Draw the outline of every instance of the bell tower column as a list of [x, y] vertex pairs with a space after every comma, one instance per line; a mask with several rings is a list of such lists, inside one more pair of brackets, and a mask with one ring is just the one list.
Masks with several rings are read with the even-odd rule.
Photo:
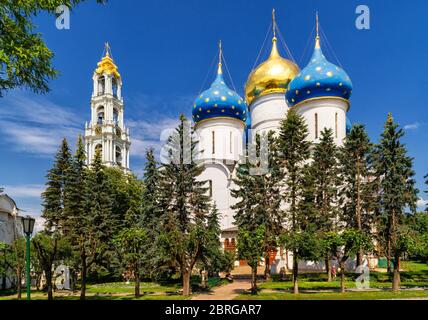
[[114, 62], [111, 56], [110, 46], [106, 42], [105, 49], [105, 53], [93, 75], [93, 91], [91, 99], [91, 121], [85, 126], [85, 140], [88, 164], [92, 163], [94, 158], [96, 149], [101, 149], [103, 164], [110, 167], [117, 167], [122, 168], [125, 172], [129, 172], [129, 151], [131, 143], [128, 129], [124, 123], [124, 104], [122, 96], [122, 79]]

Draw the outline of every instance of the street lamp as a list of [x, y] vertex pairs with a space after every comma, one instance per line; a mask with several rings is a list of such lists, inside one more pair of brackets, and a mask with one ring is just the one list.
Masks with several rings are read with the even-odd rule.
[[26, 280], [27, 296], [27, 300], [30, 300], [31, 288], [30, 266], [30, 238], [33, 232], [35, 221], [35, 219], [29, 216], [27, 216], [22, 218], [23, 230], [26, 237]]

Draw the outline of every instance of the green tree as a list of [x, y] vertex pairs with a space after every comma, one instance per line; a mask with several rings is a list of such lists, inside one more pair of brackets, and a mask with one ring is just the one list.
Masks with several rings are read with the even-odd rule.
[[228, 272], [232, 269], [235, 256], [232, 252], [222, 250], [220, 239], [221, 232], [220, 223], [220, 215], [215, 205], [214, 205], [206, 219], [206, 224], [205, 235], [203, 236], [205, 239], [202, 244], [201, 255], [201, 270], [205, 270], [210, 274], [221, 272], [223, 271]]
[[[23, 1], [5, 0], [0, 3], [0, 93], [0, 97], [8, 90], [20, 87], [25, 87], [37, 93], [44, 93], [49, 92], [48, 81], [56, 77], [58, 73], [54, 68], [52, 64], [52, 59], [54, 55], [48, 48], [42, 38], [40, 33], [35, 32], [35, 26], [32, 20], [38, 13], [45, 12], [51, 14], [55, 14], [55, 9], [60, 5], [65, 5], [71, 8], [83, 1], [81, 0], [29, 0]], [[96, 0], [100, 3], [106, 2], [102, 0]]]
[[[304, 189], [303, 186], [305, 174], [305, 164], [308, 160], [310, 156], [310, 143], [308, 139], [308, 130], [304, 119], [292, 109], [287, 114], [286, 118], [281, 122], [278, 142], [278, 146], [280, 158], [284, 171], [284, 175], [283, 179], [284, 185], [282, 193], [285, 203], [285, 217], [281, 224], [286, 224], [289, 226], [287, 231], [282, 238], [289, 249], [293, 251], [293, 287], [294, 293], [298, 293], [298, 271], [299, 249], [299, 244], [304, 244], [295, 240], [300, 237], [301, 229], [299, 225], [299, 218], [301, 215], [299, 204]], [[285, 240], [288, 236], [289, 240]]]
[[14, 255], [12, 246], [4, 242], [0, 242], [0, 278], [1, 282], [0, 287], [2, 290], [6, 289], [6, 283], [7, 279], [11, 280], [12, 278], [10, 272], [15, 269], [15, 255]]
[[63, 232], [66, 218], [64, 211], [64, 206], [66, 195], [66, 185], [69, 178], [68, 176], [71, 164], [71, 155], [67, 140], [64, 138], [58, 151], [55, 157], [55, 160], [52, 168], [48, 172], [47, 177], [46, 188], [42, 195], [43, 204], [42, 202], [43, 209], [42, 216], [45, 220], [45, 228], [51, 232], [57, 231]]
[[122, 254], [122, 266], [127, 270], [131, 271], [134, 277], [135, 283], [135, 297], [140, 297], [140, 280], [147, 264], [147, 248], [149, 245], [149, 239], [146, 230], [140, 227], [130, 227], [122, 230], [115, 236], [114, 243]]
[[405, 132], [395, 123], [391, 114], [389, 114], [379, 143], [376, 147], [373, 154], [374, 167], [376, 176], [379, 181], [380, 190], [378, 200], [382, 215], [386, 224], [376, 226], [380, 230], [385, 229], [388, 257], [394, 257], [393, 285], [393, 290], [399, 290], [400, 280], [400, 258], [406, 248], [405, 241], [407, 238], [403, 232], [402, 226], [402, 222], [406, 207], [409, 207], [415, 213], [417, 198], [417, 191], [415, 187], [414, 172], [412, 168], [413, 164], [413, 159], [407, 156], [407, 151], [404, 145], [400, 141]]
[[[340, 192], [341, 211], [341, 220], [345, 220], [346, 224], [351, 228], [355, 228], [361, 233], [370, 234], [373, 220], [372, 214], [374, 209], [373, 198], [373, 183], [371, 183], [371, 172], [369, 160], [372, 148], [372, 145], [363, 125], [355, 124], [345, 139], [344, 145], [340, 150], [339, 154], [340, 166], [340, 176], [342, 180], [342, 184]], [[359, 249], [356, 254], [357, 256], [356, 261], [358, 266], [362, 265], [364, 252]]]
[[94, 160], [87, 174], [83, 191], [85, 195], [84, 208], [84, 214], [79, 229], [75, 230], [80, 233], [76, 235], [80, 256], [81, 288], [80, 299], [84, 300], [86, 297], [86, 285], [89, 269], [94, 265], [98, 263], [112, 251], [111, 242], [114, 230], [112, 222], [111, 199], [108, 190], [108, 180], [105, 172], [105, 168], [102, 164], [101, 152], [98, 149], [95, 154]]
[[269, 277], [270, 269], [269, 253], [277, 248], [278, 238], [282, 230], [282, 220], [281, 199], [278, 195], [280, 191], [281, 172], [276, 154], [276, 142], [272, 132], [261, 136], [256, 134], [256, 143], [248, 146], [249, 151], [243, 162], [239, 164], [236, 178], [234, 182], [238, 189], [232, 190], [232, 196], [239, 200], [232, 208], [236, 210], [235, 218], [235, 225], [248, 231], [254, 231], [260, 226], [264, 226], [265, 235], [264, 242], [265, 272], [265, 277]]
[[[338, 158], [338, 148], [335, 143], [333, 137], [333, 131], [329, 128], [325, 128], [321, 133], [320, 139], [319, 143], [315, 145], [310, 169], [313, 177], [315, 197], [314, 203], [318, 218], [318, 229], [324, 233], [336, 232], [335, 223], [339, 213], [339, 202], [338, 195], [340, 180]], [[325, 258], [326, 271], [328, 275], [328, 281], [331, 281], [331, 251], [326, 249]]]
[[260, 226], [253, 230], [247, 230], [244, 228], [240, 228], [238, 232], [238, 239], [237, 244], [239, 260], [240, 259], [246, 260], [248, 264], [252, 269], [251, 284], [251, 290], [252, 294], [257, 294], [257, 267], [259, 262], [265, 251], [265, 226]]
[[86, 163], [86, 159], [85, 150], [82, 137], [79, 135], [76, 146], [76, 150], [71, 162], [70, 169], [68, 170], [67, 181], [65, 189], [64, 210], [66, 221], [66, 231], [65, 235], [72, 246], [73, 250], [67, 260], [71, 267], [71, 273], [72, 277], [71, 282], [73, 291], [76, 291], [77, 279], [77, 274], [80, 269], [81, 263], [79, 258], [82, 250], [82, 233], [87, 222], [87, 214], [85, 204], [86, 204], [85, 189], [88, 170]]
[[372, 247], [372, 239], [365, 233], [357, 229], [349, 228], [344, 228], [343, 230], [324, 233], [322, 243], [326, 246], [326, 250], [331, 251], [332, 256], [336, 258], [339, 264], [340, 274], [341, 292], [344, 293], [346, 289], [345, 286], [345, 277], [346, 271], [345, 264], [350, 257], [354, 256], [361, 250], [369, 251]]
[[179, 266], [183, 282], [183, 295], [187, 296], [191, 293], [190, 279], [193, 268], [197, 260], [201, 257], [207, 218], [210, 206], [209, 202], [207, 182], [198, 179], [204, 170], [203, 166], [196, 162], [197, 152], [197, 142], [193, 137], [193, 130], [190, 122], [186, 120], [185, 116], [181, 114], [179, 125], [167, 141], [169, 159], [164, 163], [159, 171], [159, 205], [163, 212], [160, 224], [160, 234], [158, 238], [159, 253], [166, 259]]
[[67, 256], [70, 249], [66, 238], [56, 233], [50, 234], [52, 233], [46, 232], [40, 232], [33, 237], [32, 241], [32, 245], [35, 252], [38, 260], [46, 278], [46, 284], [48, 295], [48, 300], [53, 300], [53, 270], [56, 264], [60, 262], [65, 256]]
[[156, 230], [156, 227], [159, 216], [158, 203], [157, 205], [158, 196], [158, 182], [159, 178], [158, 165], [154, 155], [154, 150], [150, 148], [146, 152], [146, 162], [144, 171], [144, 175], [143, 179], [145, 187], [143, 197], [144, 200], [143, 205], [143, 218], [142, 223], [147, 226], [150, 226], [150, 230]]

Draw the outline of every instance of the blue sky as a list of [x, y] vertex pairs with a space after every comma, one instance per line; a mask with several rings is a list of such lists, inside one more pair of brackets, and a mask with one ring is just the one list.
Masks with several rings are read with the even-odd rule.
[[[354, 88], [349, 116], [353, 122], [364, 123], [373, 141], [377, 141], [388, 112], [392, 112], [396, 121], [406, 128], [405, 142], [411, 156], [415, 158], [418, 187], [424, 191], [423, 177], [428, 171], [428, 118], [426, 96], [428, 92], [428, 38], [426, 38], [428, 2], [414, 0], [398, 5], [395, 1], [367, 0], [363, 1], [343, 0], [260, 1], [252, 0], [175, 0], [151, 1], [111, 0], [105, 6], [89, 1], [76, 8], [71, 16], [71, 30], [56, 30], [54, 16], [40, 15], [35, 20], [39, 30], [55, 54], [54, 64], [62, 74], [50, 84], [52, 92], [42, 97], [19, 89], [0, 99], [0, 185], [5, 187], [6, 192], [17, 200], [19, 207], [34, 215], [40, 215], [40, 195], [56, 149], [64, 135], [74, 145], [76, 136], [83, 131], [84, 123], [89, 120], [92, 74], [102, 54], [104, 41], [110, 41], [113, 55], [124, 81], [125, 115], [132, 136], [131, 167], [137, 172], [142, 172], [144, 149], [148, 146], [159, 146], [159, 136], [163, 129], [172, 127], [179, 113], [190, 114], [193, 99], [197, 96], [208, 74], [207, 86], [215, 74], [209, 68], [217, 52], [217, 41], [222, 38], [226, 62], [237, 90], [242, 96], [244, 84], [256, 60], [271, 21], [271, 9], [276, 7], [278, 25], [293, 56], [301, 68], [305, 66], [312, 52], [315, 12], [319, 10], [321, 28], [327, 39], [322, 37], [324, 51], [331, 62], [338, 63], [335, 55], [353, 80]], [[355, 27], [356, 14], [354, 9], [361, 4], [367, 4], [371, 11], [371, 29], [362, 31]], [[261, 59], [266, 58], [268, 48], [263, 48]], [[333, 50], [327, 48], [327, 40]], [[421, 193], [421, 198], [428, 198]]]

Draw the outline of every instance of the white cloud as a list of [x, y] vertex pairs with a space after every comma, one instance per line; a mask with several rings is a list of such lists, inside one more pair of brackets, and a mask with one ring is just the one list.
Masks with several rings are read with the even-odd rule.
[[76, 115], [67, 108], [53, 103], [43, 97], [35, 96], [29, 96], [25, 94], [12, 93], [3, 99], [0, 111], [0, 132], [3, 137], [3, 141], [7, 146], [15, 151], [28, 153], [40, 156], [50, 156], [55, 153], [59, 146], [61, 140], [65, 137], [73, 144], [78, 134], [82, 132], [84, 122], [79, 115]]
[[4, 192], [6, 193], [13, 198], [25, 197], [26, 198], [39, 198], [41, 197], [41, 193], [43, 192], [45, 188], [43, 185], [35, 184], [30, 184], [28, 185], [23, 185], [7, 186], [9, 185], [4, 186]]
[[428, 200], [421, 198], [417, 200], [417, 206], [418, 210], [425, 210], [428, 204]]
[[419, 128], [420, 127], [420, 123], [416, 122], [416, 123], [409, 124], [404, 126], [404, 129], [407, 130], [415, 130]]

